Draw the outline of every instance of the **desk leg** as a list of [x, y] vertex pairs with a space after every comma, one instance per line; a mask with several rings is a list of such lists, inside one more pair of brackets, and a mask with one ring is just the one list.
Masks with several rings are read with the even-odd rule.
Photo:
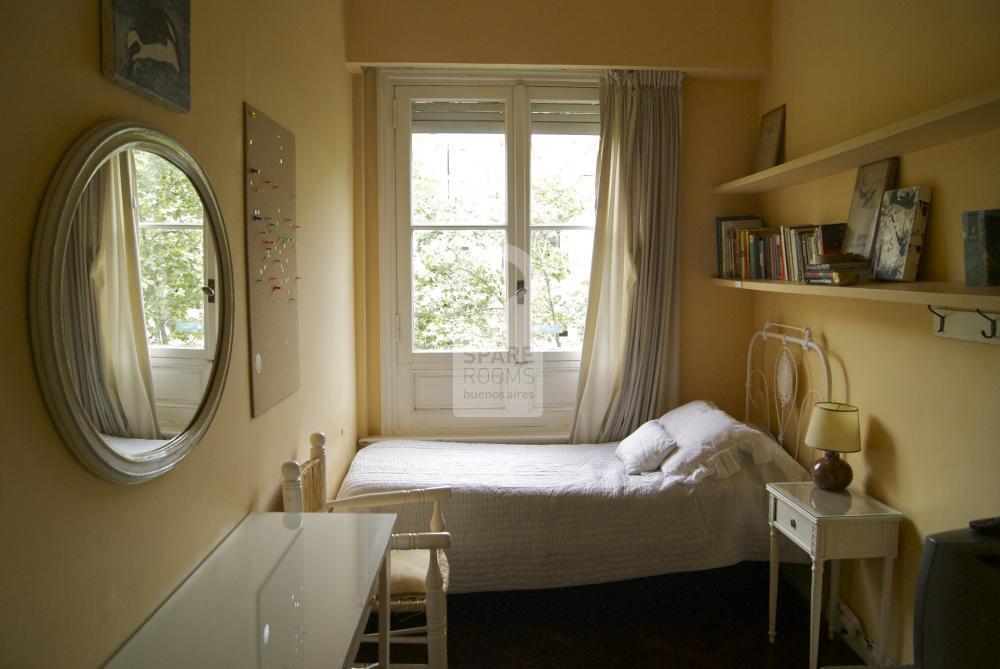
[[830, 586], [827, 616], [828, 620], [828, 639], [834, 639], [839, 629], [839, 610], [838, 606], [839, 594], [840, 560], [831, 560]]
[[391, 598], [390, 577], [390, 555], [391, 551], [387, 549], [384, 556], [382, 568], [379, 575], [379, 601], [378, 624], [378, 669], [388, 669], [390, 665], [390, 602]]
[[810, 622], [809, 645], [810, 658], [809, 665], [810, 669], [817, 669], [820, 620], [822, 606], [823, 560], [814, 558], [812, 568], [811, 607]]
[[894, 558], [890, 557], [886, 557], [883, 561], [883, 573], [881, 589], [881, 595], [879, 629], [879, 649], [876, 659], [879, 666], [884, 666], [884, 660], [888, 650], [888, 631], [889, 615], [891, 607], [891, 599], [893, 575]]
[[773, 644], [775, 640], [776, 632], [776, 614], [778, 583], [778, 572], [779, 568], [778, 553], [778, 535], [772, 523], [770, 527], [770, 557], [769, 584], [769, 605], [768, 634], [769, 642]]

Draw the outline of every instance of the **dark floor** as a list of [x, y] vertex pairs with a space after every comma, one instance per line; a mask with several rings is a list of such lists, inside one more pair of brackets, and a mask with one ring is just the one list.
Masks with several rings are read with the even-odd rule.
[[[808, 604], [783, 580], [779, 589], [777, 639], [773, 646], [767, 642], [767, 563], [744, 563], [731, 568], [642, 579], [621, 583], [550, 590], [448, 595], [449, 669], [635, 667], [697, 669], [706, 668], [794, 668], [808, 666]], [[820, 665], [863, 664], [841, 640], [828, 641], [824, 623], [820, 646]], [[426, 661], [423, 647], [393, 648], [392, 661]], [[362, 650], [362, 657], [374, 660], [372, 651]]]

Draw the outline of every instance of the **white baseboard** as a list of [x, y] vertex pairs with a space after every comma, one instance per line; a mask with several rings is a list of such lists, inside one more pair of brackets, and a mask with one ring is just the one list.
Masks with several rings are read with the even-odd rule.
[[[839, 627], [843, 641], [864, 661], [867, 666], [885, 666], [890, 667], [897, 666], [896, 660], [890, 657], [886, 657], [884, 663], [880, 664], [878, 658], [879, 646], [865, 632], [858, 617], [842, 599], [838, 598]], [[782, 564], [782, 576], [805, 601], [809, 600], [811, 571], [805, 566]], [[824, 616], [828, 610], [826, 604], [829, 593], [824, 590], [824, 602], [822, 608]], [[826, 630], [825, 624], [821, 629], [821, 634], [825, 636]]]
[[839, 626], [842, 631], [841, 639], [869, 666], [885, 666], [890, 667], [897, 666], [896, 659], [886, 656], [881, 664], [878, 660], [880, 647], [865, 633], [858, 617], [846, 604], [843, 600], [838, 598]]

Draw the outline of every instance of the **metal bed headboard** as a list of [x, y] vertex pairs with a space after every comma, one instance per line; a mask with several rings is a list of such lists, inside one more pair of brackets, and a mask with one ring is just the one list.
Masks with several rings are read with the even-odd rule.
[[[794, 417], [796, 430], [795, 449], [793, 454], [797, 459], [803, 425], [803, 416], [810, 401], [829, 401], [830, 391], [830, 370], [827, 358], [823, 350], [812, 338], [811, 329], [786, 325], [768, 321], [761, 330], [753, 335], [748, 349], [746, 382], [745, 421], [754, 425], [752, 409], [761, 410], [764, 416], [763, 421], [755, 424], [773, 434], [780, 445], [785, 446], [787, 431]], [[771, 430], [771, 395], [767, 376], [760, 367], [754, 367], [754, 355], [759, 343], [764, 347], [769, 339], [779, 342], [772, 379], [773, 385], [774, 414], [778, 423], [776, 433]], [[823, 384], [821, 390], [808, 386], [796, 405], [799, 392], [799, 370], [792, 347], [801, 347], [801, 361], [805, 376], [809, 377], [806, 357], [810, 350], [815, 352], [821, 361], [823, 373]], [[767, 360], [761, 355], [761, 368]], [[756, 379], [758, 387], [753, 387]]]

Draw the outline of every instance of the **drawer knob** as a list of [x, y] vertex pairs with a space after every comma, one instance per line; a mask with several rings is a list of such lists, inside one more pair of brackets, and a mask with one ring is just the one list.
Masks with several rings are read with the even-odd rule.
[[794, 519], [790, 519], [789, 523], [792, 529], [796, 529], [796, 520]]

